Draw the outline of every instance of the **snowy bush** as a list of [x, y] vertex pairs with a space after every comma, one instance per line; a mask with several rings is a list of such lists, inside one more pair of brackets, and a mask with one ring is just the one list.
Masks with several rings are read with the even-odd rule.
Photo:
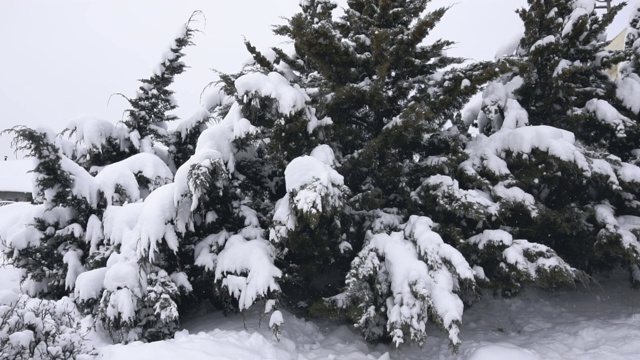
[[346, 279], [346, 291], [328, 300], [340, 308], [353, 308], [349, 313], [355, 322], [355, 326], [362, 331], [367, 339], [376, 341], [389, 335], [396, 346], [406, 341], [412, 341], [422, 345], [426, 338], [426, 324], [430, 320], [447, 333], [451, 344], [455, 347], [460, 344], [459, 327], [462, 321], [463, 303], [459, 295], [463, 288], [473, 291], [475, 285], [474, 272], [462, 255], [453, 247], [443, 242], [439, 234], [432, 230], [434, 223], [427, 217], [412, 216], [407, 223], [399, 225], [396, 231], [378, 233], [368, 232], [365, 245], [353, 261], [352, 268]]
[[239, 311], [247, 309], [258, 299], [272, 297], [274, 293], [279, 292], [280, 288], [276, 281], [282, 276], [282, 272], [273, 264], [275, 255], [273, 248], [269, 242], [260, 238], [247, 241], [242, 235], [232, 235], [226, 242], [224, 249], [219, 253], [215, 270], [216, 281], [221, 281], [222, 285], [238, 302]]
[[[145, 273], [140, 271], [136, 263], [121, 260], [113, 264], [108, 264], [108, 268], [105, 273], [103, 282], [104, 290], [101, 294], [100, 305], [98, 306], [96, 320], [100, 322], [105, 330], [109, 333], [112, 339], [117, 342], [128, 342], [138, 340], [142, 329], [139, 326], [139, 318], [136, 316], [141, 313], [142, 303], [142, 299], [146, 290], [146, 282]], [[109, 260], [115, 262], [113, 255]]]
[[481, 274], [481, 279], [495, 284], [497, 289], [501, 290], [503, 295], [512, 296], [518, 293], [526, 283], [534, 283], [545, 289], [564, 286], [574, 287], [576, 281], [584, 282], [588, 280], [584, 273], [570, 266], [551, 249], [543, 245], [529, 242], [525, 240], [514, 240], [511, 234], [502, 230], [485, 230], [483, 233], [472, 237], [467, 240], [467, 246], [472, 248], [466, 250], [476, 271]]
[[[95, 314], [95, 318], [100, 327], [108, 333], [113, 341], [125, 343], [138, 340], [153, 341], [161, 340], [172, 337], [178, 329], [179, 317], [177, 300], [182, 293], [187, 293], [192, 290], [190, 284], [181, 275], [170, 276], [163, 270], [154, 270], [147, 274], [143, 271], [133, 262], [111, 259], [114, 263], [110, 263], [108, 267], [87, 272], [85, 276], [80, 278], [76, 285], [76, 297], [81, 307]], [[85, 278], [96, 282], [84, 282]], [[97, 302], [97, 307], [89, 307]], [[178, 279], [178, 284], [174, 279]]]
[[60, 298], [72, 289], [77, 275], [84, 270], [83, 262], [89, 251], [88, 244], [84, 241], [85, 229], [101, 198], [101, 192], [94, 178], [84, 169], [63, 154], [58, 142], [52, 132], [46, 129], [35, 130], [19, 126], [8, 130], [15, 135], [14, 142], [18, 149], [26, 150], [30, 156], [34, 158], [34, 202], [41, 205], [34, 207], [31, 213], [33, 220], [22, 225], [34, 227], [28, 239], [12, 233], [6, 240], [10, 254], [8, 258], [14, 265], [27, 270], [27, 277], [31, 285], [29, 291], [33, 294], [37, 293]]
[[85, 330], [81, 329], [80, 317], [72, 300], [66, 297], [58, 301], [43, 300], [32, 298], [26, 295], [19, 295], [5, 290], [0, 292], [0, 359], [33, 359], [37, 360], [94, 358], [95, 351], [86, 338]]
[[306, 226], [312, 229], [318, 229], [321, 223], [325, 226], [336, 226], [332, 222], [345, 205], [345, 196], [349, 190], [344, 186], [343, 177], [332, 168], [335, 161], [333, 150], [325, 144], [314, 149], [310, 156], [298, 157], [291, 161], [285, 170], [285, 181], [287, 194], [277, 203], [273, 220], [274, 226], [269, 233], [271, 241], [278, 243], [286, 240], [289, 234], [299, 228]]
[[307, 306], [306, 299], [317, 300], [318, 294], [328, 295], [320, 285], [337, 275], [333, 270], [322, 270], [348, 261], [352, 247], [344, 235], [341, 220], [349, 190], [344, 184], [344, 179], [335, 169], [335, 156], [333, 150], [327, 145], [319, 145], [311, 151], [310, 156], [297, 157], [288, 164], [284, 172], [286, 195], [276, 203], [272, 226], [269, 235], [270, 240], [278, 250], [285, 264], [286, 281], [291, 285], [306, 288], [309, 294], [300, 297], [301, 305]]
[[175, 301], [178, 297], [179, 290], [178, 286], [168, 274], [163, 270], [151, 273], [147, 276], [147, 292], [143, 298], [142, 311], [137, 315], [140, 319], [139, 326], [143, 329], [140, 338], [150, 341], [161, 340], [171, 338], [178, 329], [179, 316], [177, 303]]

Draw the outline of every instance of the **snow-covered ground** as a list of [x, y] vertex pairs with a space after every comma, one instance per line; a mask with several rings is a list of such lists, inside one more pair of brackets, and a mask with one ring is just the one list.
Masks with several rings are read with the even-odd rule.
[[446, 337], [435, 329], [431, 330], [432, 335], [423, 348], [411, 347], [394, 348], [382, 345], [369, 345], [348, 327], [322, 322], [305, 321], [286, 313], [282, 337], [279, 343], [268, 329], [265, 318], [261, 319], [256, 311], [244, 316], [225, 317], [219, 314], [203, 316], [185, 323], [186, 330], [178, 334], [174, 340], [148, 344], [113, 345], [102, 348], [103, 359], [146, 359], [159, 360], [183, 357], [190, 360], [219, 359], [417, 359], [471, 359], [475, 360], [504, 359], [520, 360], [539, 359], [637, 359], [640, 353], [640, 306], [637, 292], [630, 288], [625, 279], [619, 279], [591, 289], [552, 293], [529, 289], [521, 296], [513, 299], [494, 298], [487, 293], [482, 301], [466, 311], [462, 328], [463, 343], [457, 355], [451, 353]]
[[[98, 359], [108, 360], [125, 359], [173, 360], [179, 358], [191, 360], [208, 360], [269, 359], [290, 360], [337, 359], [353, 360], [418, 359], [467, 359], [478, 360], [501, 359], [519, 360], [548, 359], [637, 359], [640, 353], [640, 304], [637, 290], [631, 289], [624, 275], [610, 279], [600, 279], [601, 286], [595, 285], [588, 289], [581, 288], [574, 291], [548, 292], [528, 288], [521, 296], [511, 299], [495, 297], [488, 293], [465, 313], [461, 334], [463, 341], [458, 354], [451, 354], [446, 335], [433, 328], [429, 332], [431, 336], [422, 348], [403, 346], [397, 349], [391, 346], [368, 344], [348, 326], [322, 321], [305, 321], [285, 312], [281, 339], [277, 340], [268, 328], [268, 318], [251, 308], [244, 317], [240, 315], [225, 316], [219, 313], [194, 315], [183, 323], [185, 330], [176, 334], [175, 339], [147, 344], [138, 342], [127, 345], [109, 345], [106, 339], [96, 334], [92, 337], [100, 353]], [[20, 273], [8, 265], [0, 268], [0, 290], [18, 290]]]

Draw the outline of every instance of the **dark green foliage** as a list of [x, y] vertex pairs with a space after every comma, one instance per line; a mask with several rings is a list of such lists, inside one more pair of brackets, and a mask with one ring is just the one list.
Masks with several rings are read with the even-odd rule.
[[[37, 174], [36, 183], [36, 192], [34, 201], [37, 203], [43, 203], [48, 202], [49, 207], [65, 202], [71, 198], [71, 190], [72, 182], [71, 175], [61, 167], [61, 159], [60, 150], [54, 142], [53, 135], [43, 130], [36, 130], [23, 126], [17, 126], [2, 132], [13, 134], [13, 138], [12, 145], [16, 151], [25, 151], [27, 156], [37, 159], [37, 163], [32, 172]], [[45, 195], [45, 190], [56, 190], [52, 197]]]
[[[528, 215], [524, 208], [501, 209], [498, 218], [487, 224], [491, 229], [503, 228], [520, 238], [548, 246], [572, 266], [592, 273], [636, 264], [634, 245], [624, 245], [616, 216], [638, 214], [637, 206], [631, 204], [637, 193], [634, 187], [615, 177], [614, 170], [623, 166], [622, 161], [634, 162], [633, 150], [638, 146], [638, 124], [633, 113], [623, 105], [619, 97], [620, 83], [612, 81], [605, 71], [631, 56], [629, 51], [605, 51], [604, 31], [625, 4], [621, 3], [601, 16], [594, 11], [575, 11], [576, 6], [583, 6], [576, 1], [552, 1], [530, 0], [528, 8], [517, 11], [524, 23], [525, 33], [514, 56], [507, 59], [512, 72], [502, 77], [499, 82], [512, 90], [506, 90], [506, 100], [496, 91], [483, 94], [483, 115], [491, 122], [494, 118], [505, 119], [509, 101], [516, 102], [528, 113], [528, 123], [535, 126], [546, 125], [571, 131], [576, 140], [576, 149], [585, 156], [590, 168], [586, 169], [578, 160], [560, 159], [546, 151], [534, 148], [530, 153], [516, 154], [506, 151], [498, 156], [505, 160], [509, 170], [509, 175], [499, 175], [479, 168], [477, 176], [464, 177], [461, 188], [477, 188], [488, 192], [501, 181], [506, 181], [532, 195], [537, 213]], [[503, 130], [493, 122], [484, 127], [484, 134], [490, 135]], [[599, 167], [611, 168], [610, 173], [598, 171]]]
[[[576, 270], [567, 264], [553, 249], [539, 243], [532, 243], [526, 240], [513, 240], [510, 234], [500, 230], [485, 231], [485, 232], [469, 239], [461, 246], [461, 250], [466, 254], [471, 264], [481, 266], [484, 272], [485, 279], [491, 279], [484, 285], [502, 293], [503, 296], [514, 296], [521, 292], [526, 284], [533, 283], [542, 289], [569, 288], [575, 287], [575, 281], [588, 282], [587, 276], [584, 272]], [[523, 257], [514, 262], [514, 255], [521, 253]]]
[[52, 135], [45, 130], [34, 130], [21, 125], [5, 131], [14, 134], [13, 144], [16, 150], [24, 151], [37, 162], [32, 172], [35, 177], [35, 203], [42, 204], [42, 212], [34, 220], [34, 225], [41, 237], [22, 249], [8, 253], [8, 257], [14, 266], [26, 270], [26, 278], [40, 284], [38, 292], [44, 297], [59, 298], [67, 294], [68, 289], [73, 287], [73, 284], [66, 284], [65, 276], [68, 271], [66, 261], [62, 260], [68, 252], [76, 252], [79, 259], [84, 259], [89, 251], [88, 245], [81, 236], [91, 215], [96, 212], [95, 208], [99, 196], [97, 192], [88, 198], [73, 191], [78, 174], [69, 172], [69, 168], [77, 167], [77, 172], [84, 172], [82, 168], [74, 164], [62, 154], [55, 142]]
[[[449, 8], [427, 11], [428, 0], [348, 0], [343, 17], [334, 20], [332, 2], [313, 0], [303, 2], [302, 11], [274, 31], [294, 42], [294, 55], [273, 47], [270, 57], [245, 40], [253, 61], [236, 74], [220, 74], [221, 99], [213, 109], [203, 109], [168, 134], [165, 123], [176, 119], [170, 84], [185, 68], [182, 57], [194, 34], [189, 21], [157, 73], [143, 82], [124, 123], [129, 133], [124, 142], [108, 137], [104, 149], [90, 149], [71, 157], [85, 169], [106, 165], [164, 142], [176, 182], [153, 200], [171, 210], [164, 220], [165, 232], [135, 240], [135, 255], [117, 254], [110, 266], [129, 266], [141, 284], [120, 287], [110, 284], [99, 299], [89, 299], [79, 307], [96, 316], [116, 341], [158, 340], [173, 336], [181, 313], [198, 307], [241, 312], [258, 300], [280, 301], [298, 313], [347, 319], [371, 341], [425, 342], [427, 320], [448, 333], [452, 346], [458, 346], [463, 300], [474, 297], [477, 284], [512, 297], [531, 283], [546, 289], [572, 287], [589, 273], [620, 267], [639, 269], [640, 247], [628, 240], [639, 233], [624, 226], [621, 215], [640, 215], [637, 199], [640, 187], [631, 175], [621, 176], [622, 170], [640, 162], [633, 151], [638, 145], [637, 113], [620, 106], [616, 85], [602, 72], [630, 52], [605, 52], [601, 34], [621, 6], [600, 18], [594, 13], [573, 17], [576, 1], [530, 0], [528, 9], [519, 10], [526, 32], [514, 57], [462, 66], [465, 60], [444, 54], [453, 43], [446, 40], [424, 41]], [[86, 270], [106, 267], [108, 257], [133, 243], [111, 244], [109, 239], [90, 245], [81, 235], [93, 214], [99, 222], [106, 205], [99, 193], [91, 200], [74, 193], [75, 170], [50, 136], [27, 128], [13, 128], [17, 144], [38, 160], [36, 198], [47, 210], [34, 223], [42, 238], [35, 245], [13, 253], [14, 264], [27, 269], [31, 279], [48, 284], [48, 297], [68, 294], [65, 265], [77, 258]], [[259, 253], [274, 284], [242, 300], [242, 281], [249, 283], [249, 265], [221, 265], [233, 248]], [[466, 133], [460, 110], [488, 82], [497, 79], [484, 98], [481, 115], [488, 123], [474, 138]], [[600, 105], [619, 110], [620, 128], [603, 121], [598, 112]], [[135, 173], [143, 197], [158, 184]], [[121, 299], [131, 300], [136, 310], [127, 315], [113, 310]], [[115, 188], [114, 207], [130, 201], [122, 185]], [[260, 87], [266, 84], [295, 93], [294, 98]], [[529, 124], [533, 126], [520, 133], [536, 139], [506, 136]], [[531, 147], [520, 151], [514, 142], [531, 140]], [[491, 91], [505, 90], [493, 98]], [[448, 299], [445, 307], [436, 299]]]
[[191, 39], [194, 31], [186, 24], [184, 33], [174, 40], [174, 44], [170, 50], [171, 54], [163, 62], [155, 73], [150, 78], [139, 80], [142, 84], [139, 88], [136, 96], [128, 100], [132, 108], [127, 111], [129, 117], [122, 122], [133, 132], [137, 131], [140, 140], [150, 136], [155, 140], [163, 140], [166, 136], [166, 123], [178, 119], [175, 115], [168, 114], [169, 111], [174, 110], [177, 106], [172, 96], [174, 92], [168, 88], [173, 82], [175, 76], [180, 74], [184, 71], [186, 66], [181, 59], [184, 55], [183, 51], [185, 47], [192, 45]]
[[[176, 76], [184, 72], [187, 67], [182, 60], [186, 47], [193, 45], [192, 39], [196, 30], [192, 26], [197, 16], [202, 15], [200, 11], [195, 11], [184, 26], [183, 30], [175, 39], [168, 53], [164, 55], [162, 62], [150, 78], [138, 80], [143, 84], [139, 87], [135, 97], [127, 99], [131, 107], [127, 112], [127, 117], [123, 122], [133, 135], [131, 140], [133, 148], [138, 149], [145, 145], [138, 143], [150, 137], [152, 140], [162, 142], [171, 147], [166, 127], [168, 122], [176, 120], [178, 116], [168, 113], [178, 107], [173, 95], [173, 91], [168, 88], [173, 83]], [[178, 162], [184, 161], [184, 155], [179, 156]]]
[[516, 73], [523, 78], [523, 84], [516, 92], [518, 100], [523, 108], [527, 109], [529, 116], [529, 123], [533, 125], [550, 125], [574, 132], [578, 138], [588, 137], [592, 131], [589, 126], [583, 126], [597, 120], [590, 118], [576, 119], [568, 115], [575, 108], [582, 108], [590, 99], [597, 98], [615, 100], [615, 86], [603, 71], [625, 59], [623, 53], [608, 52], [607, 61], [602, 61], [607, 43], [602, 40], [604, 31], [611, 23], [616, 15], [626, 4], [622, 2], [600, 17], [595, 11], [590, 14], [573, 19], [572, 15], [576, 2], [560, 0], [545, 1], [539, 0], [528, 0], [529, 8], [517, 11], [525, 26], [525, 35], [521, 40], [517, 56], [522, 59]]
[[202, 112], [194, 115], [194, 121], [188, 124], [184, 123], [179, 125], [178, 129], [170, 133], [168, 141], [170, 157], [172, 162], [171, 166], [175, 169], [177, 169], [181, 166], [195, 153], [195, 149], [199, 135], [206, 129], [210, 120], [208, 111], [207, 113]]
[[[328, 213], [319, 218], [319, 228], [299, 217], [299, 225], [278, 247], [283, 249], [278, 264], [289, 268], [283, 290], [287, 298], [309, 305], [314, 309], [326, 309], [316, 301], [339, 291], [346, 275], [354, 265], [349, 264], [365, 243], [365, 233], [371, 227], [370, 215], [379, 209], [395, 208], [400, 218], [415, 214], [431, 215], [426, 208], [415, 205], [412, 192], [429, 172], [455, 174], [459, 162], [465, 158], [463, 151], [466, 140], [454, 127], [449, 131], [442, 131], [448, 120], [455, 123], [459, 110], [483, 85], [505, 71], [506, 65], [487, 62], [444, 69], [462, 63], [464, 59], [446, 56], [445, 51], [454, 43], [441, 39], [426, 46], [423, 41], [446, 13], [447, 7], [426, 12], [428, 1], [384, 1], [362, 0], [349, 2], [342, 19], [336, 20], [332, 17], [336, 4], [322, 1], [308, 1], [286, 25], [276, 27], [276, 33], [294, 40], [295, 56], [289, 56], [276, 49], [275, 64], [283, 63], [297, 75], [292, 81], [310, 90], [310, 105], [314, 107], [318, 118], [329, 117], [333, 125], [321, 128], [320, 138], [336, 152], [337, 170], [344, 178], [351, 197], [345, 204], [342, 215]], [[274, 131], [271, 141], [272, 149], [280, 150], [285, 143], [302, 144], [303, 151], [295, 155], [305, 154], [313, 147], [286, 132], [280, 139]], [[273, 71], [274, 67], [256, 54], [256, 49], [248, 48], [263, 71]], [[347, 253], [339, 253], [332, 243], [341, 238], [352, 247]], [[434, 165], [432, 159], [439, 156], [447, 159]], [[377, 334], [376, 340], [387, 335]]]

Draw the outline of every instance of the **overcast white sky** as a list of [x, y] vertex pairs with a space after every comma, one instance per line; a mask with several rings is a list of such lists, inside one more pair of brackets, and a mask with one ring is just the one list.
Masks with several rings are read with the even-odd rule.
[[[180, 27], [194, 10], [202, 10], [206, 17], [206, 28], [194, 38], [196, 46], [189, 49], [184, 60], [191, 68], [177, 80], [173, 87], [180, 107], [176, 114], [182, 117], [188, 116], [199, 107], [199, 94], [208, 83], [216, 79], [210, 68], [226, 72], [238, 71], [248, 56], [243, 44], [243, 35], [262, 50], [272, 46], [286, 46], [285, 39], [271, 35], [271, 25], [283, 23], [282, 17], [289, 17], [298, 11], [298, 0], [100, 0], [0, 0], [0, 130], [19, 124], [31, 126], [46, 125], [59, 132], [70, 119], [82, 114], [88, 114], [115, 122], [119, 121], [128, 104], [115, 96], [107, 107], [109, 95], [118, 92], [132, 97], [139, 84], [136, 79], [148, 77]], [[430, 9], [455, 4], [431, 35], [433, 39], [443, 38], [459, 42], [448, 54], [478, 60], [491, 59], [499, 47], [519, 32], [522, 26], [514, 10], [526, 5], [526, 0], [432, 0]], [[617, 18], [609, 33], [614, 35], [624, 27], [629, 17], [629, 8]], [[0, 156], [13, 155], [9, 147], [10, 140], [7, 135], [0, 137]], [[342, 5], [346, 0], [337, 0]]]

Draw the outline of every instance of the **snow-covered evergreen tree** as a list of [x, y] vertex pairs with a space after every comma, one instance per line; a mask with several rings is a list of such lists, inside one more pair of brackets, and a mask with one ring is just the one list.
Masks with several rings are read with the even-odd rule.
[[187, 68], [183, 60], [185, 49], [193, 44], [192, 39], [197, 31], [194, 26], [202, 12], [196, 11], [181, 28], [169, 49], [163, 54], [160, 62], [150, 78], [138, 80], [142, 83], [134, 97], [130, 98], [125, 97], [131, 107], [125, 111], [126, 117], [122, 122], [115, 125], [108, 121], [86, 116], [81, 116], [69, 122], [63, 133], [70, 137], [75, 135], [75, 146], [64, 150], [66, 155], [88, 170], [95, 166], [93, 173], [99, 172], [99, 168], [122, 160], [132, 155], [142, 152], [154, 153], [162, 158], [175, 171], [193, 152], [197, 137], [206, 127], [209, 115], [206, 109], [200, 110], [190, 118], [183, 121], [173, 130], [167, 130], [168, 123], [180, 119], [171, 112], [178, 107], [170, 88], [176, 77], [184, 72]]
[[[444, 131], [446, 121], [455, 121], [456, 114], [471, 96], [487, 81], [498, 75], [496, 64], [483, 63], [443, 70], [449, 66], [462, 63], [462, 59], [447, 57], [443, 51], [453, 43], [442, 39], [428, 46], [423, 44], [424, 39], [445, 14], [446, 9], [425, 12], [428, 1], [350, 1], [341, 19], [333, 19], [334, 2], [317, 0], [301, 2], [302, 11], [275, 32], [293, 39], [296, 52], [294, 56], [276, 58], [303, 75], [299, 79], [308, 91], [318, 118], [331, 118], [331, 125], [324, 128], [323, 141], [332, 152], [323, 176], [314, 176], [320, 179], [339, 179], [311, 199], [322, 199], [320, 217], [329, 216], [325, 230], [318, 232], [311, 221], [296, 210], [305, 208], [296, 200], [309, 186], [288, 176], [300, 164], [310, 165], [311, 159], [299, 158], [290, 162], [285, 173], [288, 192], [276, 209], [273, 233], [286, 265], [298, 264], [297, 271], [309, 266], [309, 258], [314, 257], [316, 273], [300, 274], [304, 290], [320, 286], [319, 290], [302, 298], [315, 311], [319, 311], [317, 295], [334, 295], [327, 303], [344, 309], [369, 339], [392, 339], [397, 343], [412, 340], [420, 343], [425, 337], [424, 324], [429, 318], [449, 333], [452, 344], [458, 345], [457, 327], [462, 310], [459, 285], [446, 287], [439, 281], [458, 283], [458, 273], [470, 268], [456, 249], [451, 250], [461, 262], [450, 263], [431, 241], [416, 245], [413, 235], [401, 235], [412, 215], [428, 215], [414, 205], [412, 190], [427, 171], [436, 171], [433, 157], [463, 156], [464, 139], [454, 128]], [[401, 262], [388, 260], [400, 251], [413, 253], [415, 271], [430, 278], [410, 279], [401, 275]], [[415, 317], [398, 315], [389, 301], [395, 301], [400, 308], [405, 301], [416, 309]], [[433, 300], [437, 297], [450, 297], [459, 302], [453, 319], [444, 304]], [[443, 267], [452, 265], [451, 269], [435, 277], [427, 269], [428, 260]], [[415, 280], [421, 283], [413, 290], [421, 292], [417, 297], [399, 289]], [[464, 275], [470, 291], [475, 285], [471, 270]], [[444, 171], [455, 171], [454, 160], [450, 166], [445, 165]], [[330, 202], [332, 192], [341, 195]], [[344, 295], [338, 290], [346, 285]]]
[[[156, 73], [143, 83], [122, 126], [86, 117], [73, 120], [67, 130], [76, 143], [38, 130], [15, 128], [16, 141], [36, 159], [35, 205], [26, 207], [20, 222], [34, 225], [3, 238], [7, 256], [28, 272], [34, 292], [57, 298], [72, 293], [76, 304], [117, 341], [156, 340], [172, 336], [184, 311], [205, 304], [227, 311], [240, 311], [263, 304], [277, 337], [283, 326], [281, 304], [304, 314], [340, 316], [350, 320], [369, 340], [424, 344], [429, 321], [445, 332], [453, 348], [459, 345], [464, 303], [476, 299], [478, 287], [489, 287], [510, 297], [530, 283], [549, 289], [587, 281], [586, 273], [612, 267], [626, 267], [640, 280], [639, 206], [640, 176], [637, 123], [638, 55], [634, 40], [628, 52], [605, 52], [602, 33], [619, 7], [599, 18], [590, 0], [556, 1], [529, 0], [529, 7], [519, 12], [526, 28], [518, 50], [505, 59], [462, 66], [463, 60], [445, 55], [449, 40], [424, 41], [448, 9], [428, 9], [429, 0], [349, 0], [342, 16], [333, 14], [338, 5], [328, 0], [304, 0], [300, 12], [274, 31], [293, 40], [294, 53], [275, 48], [264, 51], [245, 43], [253, 59], [238, 74], [223, 74], [201, 109], [170, 133], [165, 126], [175, 105], [169, 85], [185, 68], [182, 58], [194, 32], [187, 23]], [[459, 112], [472, 95], [484, 89], [478, 113], [462, 120]], [[607, 78], [602, 70], [626, 56], [629, 61], [616, 83]], [[463, 130], [475, 119], [472, 135]]]
[[[164, 160], [150, 152], [154, 147], [154, 141], [166, 139], [158, 137], [163, 122], [174, 118], [166, 113], [175, 108], [168, 87], [186, 66], [181, 61], [184, 47], [189, 46], [193, 31], [190, 18], [153, 78], [143, 81], [139, 95], [130, 102], [134, 109], [129, 112], [128, 121], [114, 126], [110, 122], [85, 116], [72, 120], [62, 134], [76, 137], [73, 142], [48, 132], [21, 127], [12, 129], [18, 149], [27, 150], [36, 160], [34, 198], [39, 205], [33, 211], [35, 231], [29, 239], [15, 238], [9, 239], [6, 247], [15, 266], [26, 269], [30, 292], [56, 298], [73, 293], [81, 311], [92, 314], [116, 341], [129, 341], [138, 339], [155, 340], [171, 336], [176, 329], [178, 318], [177, 302], [192, 289], [183, 273], [169, 272], [138, 257], [130, 236], [144, 237], [147, 232], [143, 225], [135, 226], [132, 209], [141, 210], [139, 204], [157, 189], [173, 181], [173, 173], [165, 162], [174, 163], [165, 156]], [[190, 142], [194, 142], [202, 128], [191, 129], [186, 125], [176, 130], [183, 136], [173, 136], [185, 148], [172, 152], [180, 159], [188, 155]], [[206, 114], [191, 122], [201, 124]], [[151, 201], [150, 208], [158, 204]]]
[[[508, 61], [514, 65], [513, 70], [484, 90], [481, 109], [471, 128], [472, 133], [481, 133], [466, 148], [470, 158], [460, 165], [466, 176], [443, 194], [475, 192], [481, 194], [474, 207], [480, 211], [467, 212], [461, 207], [456, 216], [472, 220], [483, 228], [507, 230], [511, 235], [536, 243], [533, 248], [548, 248], [564, 261], [553, 261], [557, 264], [567, 263], [582, 270], [593, 271], [614, 267], [626, 267], [634, 274], [637, 267], [640, 244], [624, 223], [625, 216], [638, 216], [637, 195], [638, 168], [633, 163], [633, 149], [637, 147], [638, 123], [632, 118], [621, 94], [631, 94], [623, 87], [630, 84], [627, 78], [614, 83], [604, 71], [627, 56], [624, 52], [605, 51], [604, 31], [623, 4], [614, 7], [601, 17], [595, 12], [595, 1], [544, 1], [530, 0], [528, 8], [518, 12], [524, 23], [525, 33], [516, 51]], [[469, 256], [481, 262], [485, 248], [465, 247]], [[501, 286], [511, 294], [520, 285], [508, 284], [513, 278]], [[554, 278], [560, 281], [573, 271], [554, 272]], [[485, 270], [486, 274], [492, 273], [496, 279], [503, 269]], [[438, 187], [444, 189], [447, 182], [440, 182]]]
[[186, 66], [182, 59], [186, 47], [192, 45], [194, 30], [191, 26], [191, 18], [177, 35], [171, 48], [164, 54], [161, 63], [150, 78], [139, 80], [142, 84], [139, 88], [135, 97], [128, 99], [131, 109], [127, 110], [127, 118], [122, 122], [130, 129], [129, 139], [133, 147], [138, 151], [151, 152], [152, 146], [152, 141], [166, 142], [167, 136], [167, 123], [178, 118], [174, 115], [168, 113], [176, 108], [177, 104], [169, 87], [173, 82], [175, 77], [183, 72]]
[[[636, 151], [638, 147], [638, 140], [640, 137], [640, 104], [637, 99], [640, 92], [640, 43], [638, 39], [640, 32], [640, 4], [636, 4], [629, 23], [626, 46], [626, 50], [628, 58], [626, 63], [619, 66], [621, 77], [616, 80], [616, 95], [618, 99], [622, 104], [620, 112], [629, 117], [633, 121], [632, 126], [626, 129], [629, 146], [625, 149], [627, 153], [620, 154], [624, 160], [631, 161], [638, 165], [638, 159], [639, 155]], [[628, 151], [630, 147], [631, 151]]]
[[[606, 50], [605, 31], [624, 4], [618, 4], [601, 16], [596, 13], [594, 1], [545, 1], [531, 0], [527, 9], [520, 9], [518, 13], [524, 24], [525, 32], [513, 57], [514, 71], [502, 80], [503, 87], [496, 85], [484, 94], [483, 117], [478, 124], [486, 134], [499, 130], [506, 119], [508, 111], [512, 114], [518, 111], [513, 103], [507, 103], [509, 98], [516, 99], [521, 108], [527, 109], [529, 125], [550, 125], [573, 132], [580, 140], [608, 151], [616, 151], [627, 139], [625, 135], [632, 123], [602, 103], [592, 99], [605, 100], [617, 107], [614, 84], [603, 71], [625, 59], [625, 53]], [[506, 126], [516, 126], [509, 121]]]
[[74, 288], [76, 278], [84, 269], [84, 262], [89, 254], [88, 244], [84, 240], [85, 230], [99, 204], [101, 193], [93, 178], [88, 172], [64, 155], [54, 134], [48, 129], [35, 129], [19, 126], [7, 131], [14, 135], [13, 143], [16, 150], [21, 150], [34, 159], [34, 185], [33, 194], [34, 202], [39, 205], [34, 212], [34, 219], [32, 225], [36, 230], [30, 238], [9, 243], [5, 253], [15, 266], [26, 270], [27, 290], [32, 294], [55, 298], [60, 298]]

